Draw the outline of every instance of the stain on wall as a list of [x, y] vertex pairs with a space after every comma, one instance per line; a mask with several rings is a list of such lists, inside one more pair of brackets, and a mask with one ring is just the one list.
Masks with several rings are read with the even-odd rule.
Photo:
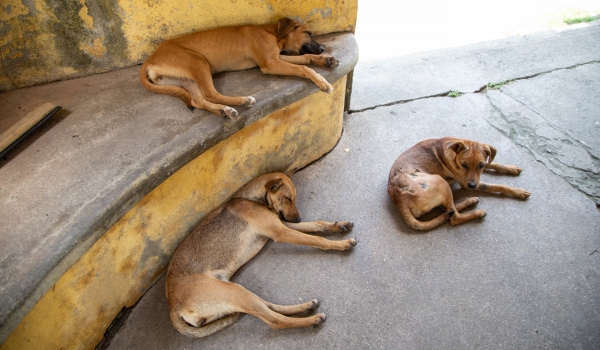
[[164, 40], [195, 31], [231, 25], [273, 23], [285, 16], [307, 23], [316, 35], [344, 31], [354, 31], [357, 9], [357, 1], [339, 0], [310, 0], [293, 2], [288, 0], [183, 0], [160, 1], [156, 0], [1, 0], [0, 5], [0, 92], [42, 83], [90, 75], [140, 64]]

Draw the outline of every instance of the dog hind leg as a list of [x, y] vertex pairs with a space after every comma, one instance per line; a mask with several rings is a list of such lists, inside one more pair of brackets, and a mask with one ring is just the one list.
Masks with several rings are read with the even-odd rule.
[[186, 81], [184, 88], [188, 90], [192, 94], [192, 99], [191, 103], [193, 107], [205, 110], [221, 116], [232, 119], [236, 119], [240, 114], [233, 108], [225, 105], [212, 103], [206, 100], [203, 94], [200, 90], [197, 84], [193, 81]]
[[[232, 283], [232, 290], [235, 290], [235, 295], [241, 311], [252, 315], [260, 319], [274, 329], [294, 328], [311, 326], [315, 327], [325, 322], [326, 318], [325, 314], [321, 313], [306, 317], [288, 317], [281, 313], [297, 314], [294, 312], [301, 309], [295, 306], [281, 306], [268, 303], [264, 301], [254, 294], [242, 287]], [[272, 309], [271, 307], [283, 312], [280, 313]], [[311, 308], [314, 303], [310, 302]], [[307, 311], [305, 309], [300, 312]]]
[[455, 209], [460, 212], [465, 209], [469, 207], [478, 203], [479, 203], [479, 198], [475, 197], [470, 197], [458, 203], [455, 203]]
[[189, 72], [191, 77], [196, 83], [205, 99], [210, 102], [216, 104], [250, 107], [254, 105], [256, 101], [253, 96], [226, 96], [219, 93], [214, 86], [210, 65], [203, 56], [197, 53], [188, 52], [188, 54], [194, 57], [190, 66], [186, 67]]
[[486, 216], [486, 210], [475, 210], [465, 213], [459, 213], [464, 209], [479, 202], [479, 199], [476, 197], [472, 197], [454, 205], [455, 209], [454, 213], [450, 219], [450, 225], [457, 225], [473, 219], [481, 218]]
[[410, 209], [409, 205], [405, 202], [401, 202], [396, 206], [401, 216], [407, 224], [410, 227], [415, 230], [424, 231], [432, 229], [448, 221], [453, 214], [452, 210], [446, 212], [433, 219], [426, 221], [420, 221], [415, 218]]
[[320, 304], [316, 298], [312, 300], [305, 303], [294, 305], [279, 305], [268, 302], [263, 300], [263, 301], [268, 308], [280, 314], [285, 315], [297, 315], [303, 313], [307, 313], [318, 308]]
[[308, 312], [320, 306], [316, 299], [302, 304], [284, 306], [266, 302], [240, 285], [227, 281], [220, 280], [210, 275], [203, 274], [190, 277], [193, 279], [187, 289], [173, 289], [174, 293], [169, 294], [170, 299], [175, 299], [174, 305], [170, 305], [170, 315], [171, 321], [176, 330], [185, 335], [198, 338], [207, 336], [227, 327], [237, 321], [245, 314], [250, 314], [260, 319], [274, 329], [317, 326], [325, 321], [326, 316], [321, 313], [305, 317], [289, 317], [285, 315], [295, 315]]
[[[454, 205], [452, 191], [448, 183], [440, 176], [436, 174], [414, 173], [410, 174], [400, 173], [392, 181], [388, 187], [388, 192], [401, 216], [409, 227], [415, 230], [424, 231], [432, 229], [448, 221], [457, 211]], [[421, 221], [417, 219], [429, 212], [435, 208], [440, 206], [444, 209], [444, 213], [428, 221]]]

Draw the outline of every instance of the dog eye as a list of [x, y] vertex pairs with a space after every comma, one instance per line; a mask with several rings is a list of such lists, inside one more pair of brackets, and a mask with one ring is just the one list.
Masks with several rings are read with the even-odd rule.
[[477, 166], [480, 168], [484, 168], [485, 164], [483, 163], [481, 163]]
[[465, 163], [461, 163], [461, 166], [466, 169], [468, 169], [468, 165]]

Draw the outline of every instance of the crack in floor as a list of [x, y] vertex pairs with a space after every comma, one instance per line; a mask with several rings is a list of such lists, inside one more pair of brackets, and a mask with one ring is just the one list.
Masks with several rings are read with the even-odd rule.
[[409, 99], [393, 101], [388, 103], [376, 105], [359, 109], [350, 109], [346, 112], [349, 114], [359, 113], [380, 108], [381, 107], [386, 107], [403, 104], [426, 99], [444, 97], [455, 98], [459, 96], [449, 96], [449, 93], [456, 92], [460, 95], [472, 93], [484, 93], [491, 89], [490, 86], [493, 84], [500, 84], [504, 83], [530, 79], [547, 74], [563, 70], [568, 70], [591, 64], [600, 64], [600, 59], [588, 62], [577, 64], [571, 66], [558, 68], [547, 71], [537, 73], [526, 76], [508, 79], [503, 82], [495, 83], [489, 83], [476, 90], [469, 92], [465, 92], [450, 90], [441, 93], [425, 96]]
[[442, 93], [431, 95], [416, 98], [403, 100], [400, 100], [387, 103], [364, 108], [356, 110], [348, 110], [347, 113], [350, 114], [358, 113], [370, 110], [374, 110], [381, 107], [385, 107], [397, 105], [404, 104], [416, 101], [432, 98], [447, 97], [451, 91], [449, 90]]
[[[542, 121], [543, 125], [553, 132], [549, 137], [540, 133], [540, 123], [536, 124], [529, 118], [509, 118], [504, 109], [497, 105], [489, 94], [485, 94], [489, 104], [503, 124], [507, 126], [508, 130], [503, 129], [495, 123], [485, 118], [488, 124], [506, 136], [516, 145], [524, 149], [553, 173], [563, 179], [574, 188], [588, 197], [600, 208], [600, 198], [596, 184], [600, 183], [600, 175], [597, 170], [600, 169], [600, 161], [593, 154], [588, 146], [580, 142], [567, 132], [550, 122], [541, 114], [509, 94], [499, 91], [498, 93], [514, 102]], [[585, 152], [591, 163], [591, 168], [587, 168], [573, 164], [564, 162], [560, 155], [569, 153], [569, 147], [574, 147]], [[512, 113], [520, 114], [519, 110]]]

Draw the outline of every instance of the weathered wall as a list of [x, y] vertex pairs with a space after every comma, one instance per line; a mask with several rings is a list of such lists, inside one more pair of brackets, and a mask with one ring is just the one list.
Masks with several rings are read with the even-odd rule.
[[316, 35], [342, 31], [354, 31], [357, 9], [357, 1], [334, 0], [309, 0], [299, 1], [277, 0], [94, 0], [0, 0], [0, 92], [41, 83], [98, 73], [138, 64], [151, 54], [162, 40], [195, 31], [230, 25], [274, 23], [281, 17], [288, 17], [307, 23]]

